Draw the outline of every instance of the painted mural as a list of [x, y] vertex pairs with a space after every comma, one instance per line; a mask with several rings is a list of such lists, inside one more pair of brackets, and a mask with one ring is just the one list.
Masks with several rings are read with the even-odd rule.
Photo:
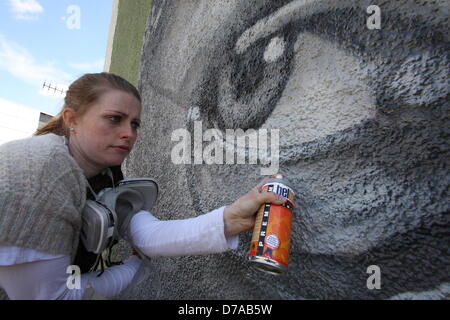
[[[158, 259], [163, 271], [161, 298], [262, 299], [405, 299], [421, 297], [446, 300], [450, 294], [450, 259], [449, 84], [450, 58], [448, 24], [450, 1], [323, 1], [205, 0], [173, 1], [155, 0], [148, 21], [141, 62], [140, 83], [144, 106], [142, 136], [125, 167], [128, 176], [152, 176], [159, 181], [162, 192], [155, 214], [161, 219], [180, 219], [192, 217], [230, 203], [254, 186], [262, 177], [262, 169], [271, 167], [285, 174], [297, 193], [288, 273], [278, 277], [268, 276], [253, 268], [247, 261], [251, 232], [240, 235], [239, 249], [218, 255]], [[182, 144], [183, 161], [174, 161], [174, 149], [181, 140]], [[247, 136], [248, 145], [238, 149], [233, 136]], [[263, 148], [276, 158], [260, 157]], [[173, 132], [185, 132], [175, 140]]]

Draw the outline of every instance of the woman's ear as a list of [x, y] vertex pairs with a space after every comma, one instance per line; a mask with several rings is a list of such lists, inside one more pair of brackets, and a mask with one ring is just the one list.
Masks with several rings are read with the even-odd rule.
[[63, 119], [65, 126], [70, 129], [71, 128], [75, 128], [75, 127], [77, 123], [76, 114], [72, 109], [66, 108], [62, 111], [61, 115]]

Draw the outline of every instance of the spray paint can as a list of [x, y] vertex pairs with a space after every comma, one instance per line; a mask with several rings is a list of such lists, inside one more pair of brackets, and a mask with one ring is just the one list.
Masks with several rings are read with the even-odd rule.
[[272, 274], [278, 275], [286, 271], [288, 264], [293, 213], [293, 204], [295, 195], [292, 188], [287, 183], [280, 173], [271, 177], [269, 181], [263, 185], [262, 190], [276, 193], [288, 199], [285, 204], [281, 205], [267, 203], [262, 205], [257, 214], [250, 247], [249, 260], [259, 269]]

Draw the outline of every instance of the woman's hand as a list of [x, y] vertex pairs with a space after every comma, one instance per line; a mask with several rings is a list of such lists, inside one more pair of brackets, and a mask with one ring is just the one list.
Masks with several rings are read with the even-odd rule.
[[285, 203], [287, 199], [272, 192], [260, 190], [269, 178], [265, 178], [255, 187], [249, 192], [224, 209], [224, 232], [226, 237], [232, 236], [244, 231], [252, 228], [255, 223], [255, 215], [259, 208], [265, 203], [272, 203], [280, 205]]

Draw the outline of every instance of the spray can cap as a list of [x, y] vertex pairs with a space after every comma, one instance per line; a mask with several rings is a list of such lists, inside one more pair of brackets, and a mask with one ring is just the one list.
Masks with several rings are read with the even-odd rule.
[[283, 175], [280, 173], [278, 173], [272, 176], [272, 177], [276, 179], [283, 179]]

